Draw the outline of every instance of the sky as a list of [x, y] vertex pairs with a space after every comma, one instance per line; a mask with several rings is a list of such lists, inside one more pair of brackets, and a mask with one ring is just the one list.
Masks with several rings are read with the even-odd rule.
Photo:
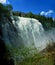
[[0, 0], [0, 3], [7, 4], [12, 4], [14, 12], [15, 11], [19, 11], [27, 13], [27, 12], [31, 12], [35, 14], [39, 14], [47, 16], [51, 16], [51, 17], [55, 18], [55, 0]]

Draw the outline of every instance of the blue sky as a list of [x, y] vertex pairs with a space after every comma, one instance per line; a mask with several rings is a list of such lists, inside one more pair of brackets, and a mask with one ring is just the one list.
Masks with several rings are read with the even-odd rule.
[[[3, 0], [3, 2], [6, 1], [6, 3], [10, 4], [9, 3], [12, 4], [13, 7], [13, 10], [15, 10], [15, 11], [21, 11], [21, 12], [25, 12], [26, 13], [26, 12], [30, 12], [30, 11], [33, 12], [34, 14], [37, 14], [40, 13], [41, 15], [45, 15], [45, 16], [51, 16], [55, 18], [55, 0]], [[2, 1], [2, 0], [1, 0]]]

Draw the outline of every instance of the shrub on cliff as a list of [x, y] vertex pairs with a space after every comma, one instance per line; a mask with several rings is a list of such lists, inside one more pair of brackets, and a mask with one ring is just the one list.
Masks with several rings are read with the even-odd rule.
[[0, 15], [3, 16], [9, 17], [10, 15], [10, 11], [12, 10], [12, 6], [10, 5], [6, 5], [6, 6], [0, 3]]

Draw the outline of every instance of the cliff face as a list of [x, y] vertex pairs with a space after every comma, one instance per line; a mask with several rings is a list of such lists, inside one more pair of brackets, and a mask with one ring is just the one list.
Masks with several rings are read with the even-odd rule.
[[[11, 56], [11, 54], [9, 48], [6, 47], [6, 45], [11, 46], [13, 46], [14, 48], [15, 44], [20, 44], [18, 42], [20, 39], [17, 33], [17, 31], [13, 24], [12, 25], [12, 21], [9, 21], [12, 19], [9, 20], [8, 18], [4, 17], [0, 17], [0, 65], [14, 65], [14, 62]], [[17, 39], [18, 37], [18, 41]], [[12, 43], [14, 44], [11, 44]]]
[[[6, 44], [9, 44], [15, 46], [16, 44], [19, 44], [18, 42], [20, 42], [21, 40], [14, 25], [13, 25], [12, 21], [9, 21], [9, 19], [5, 17], [4, 17], [0, 20], [0, 28], [1, 29], [0, 32], [1, 34], [0, 37], [1, 39], [3, 39]], [[2, 36], [1, 35], [2, 35]], [[21, 43], [20, 44], [21, 44]]]
[[[7, 28], [10, 23], [9, 20], [6, 17], [0, 17], [0, 65], [14, 65], [14, 62], [12, 58], [8, 49], [7, 50], [6, 43], [5, 43], [6, 38], [5, 38], [6, 35], [5, 35], [5, 28], [7, 24]], [[5, 35], [5, 36], [4, 35]]]

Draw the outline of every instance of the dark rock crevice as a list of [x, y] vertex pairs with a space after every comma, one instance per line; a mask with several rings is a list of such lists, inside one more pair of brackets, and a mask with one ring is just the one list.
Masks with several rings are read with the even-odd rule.
[[7, 50], [5, 49], [7, 49], [5, 44], [3, 40], [0, 39], [0, 65], [14, 65], [14, 61], [13, 60], [11, 57], [7, 57], [8, 55], [7, 54]]

